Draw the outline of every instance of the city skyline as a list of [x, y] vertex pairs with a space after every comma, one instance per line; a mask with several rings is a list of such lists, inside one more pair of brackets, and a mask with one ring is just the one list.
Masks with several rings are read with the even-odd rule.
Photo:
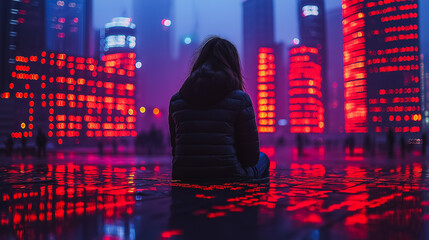
[[[232, 41], [237, 47], [241, 54], [243, 48], [241, 27], [242, 23], [241, 14], [242, 13], [241, 6], [243, 0], [219, 0], [215, 2], [207, 0], [177, 0], [174, 4], [173, 14], [175, 18], [172, 24], [174, 35], [174, 51], [176, 58], [178, 55], [179, 43], [185, 35], [192, 33], [195, 25], [195, 11], [200, 20], [199, 27], [198, 41], [204, 40], [207, 36], [215, 34], [225, 37]], [[275, 42], [282, 42], [288, 45], [292, 45], [293, 38], [297, 37], [299, 33], [297, 15], [296, 11], [297, 5], [297, 0], [274, 0], [274, 16], [275, 38]], [[105, 22], [110, 21], [113, 17], [117, 17], [124, 14], [134, 18], [133, 0], [94, 0], [94, 9], [104, 9], [101, 11], [94, 10], [94, 28], [98, 29], [102, 27]], [[422, 13], [421, 18], [422, 52], [424, 53], [429, 46], [429, 17]], [[327, 18], [330, 12], [337, 9], [341, 9], [342, 0], [325, 0]], [[429, 2], [421, 1], [420, 12], [429, 12]], [[424, 46], [423, 42], [427, 43], [428, 47]], [[228, 23], [226, 29], [224, 23]], [[195, 9], [192, 8], [194, 2]]]
[[[174, 3], [172, 29], [174, 32], [174, 56], [178, 58], [179, 45], [185, 36], [193, 33], [196, 25], [194, 21], [199, 20], [197, 31], [198, 35], [196, 40], [200, 42], [211, 35], [219, 35], [227, 38], [235, 44], [241, 54], [243, 50], [242, 33], [241, 29], [242, 23], [242, 4], [243, 0], [220, 0], [215, 2], [209, 1], [179, 0]], [[291, 45], [294, 38], [299, 36], [297, 16], [297, 2], [288, 0], [274, 0], [274, 33], [275, 41]], [[94, 11], [94, 26], [96, 29], [101, 28], [105, 22], [118, 15], [126, 15], [134, 19], [134, 11], [132, 7], [133, 0], [126, 0], [122, 1], [112, 0], [94, 0], [94, 9], [103, 9], [103, 11]], [[341, 7], [341, 0], [326, 0], [326, 9], [329, 11]], [[278, 24], [284, 22], [287, 24]]]
[[[335, 110], [335, 117], [346, 116], [346, 127], [340, 122], [332, 133], [353, 132], [359, 133], [372, 132], [385, 132], [397, 122], [402, 123], [401, 132], [420, 133], [422, 119], [427, 113], [416, 105], [425, 100], [419, 96], [426, 89], [413, 83], [419, 83], [420, 39], [417, 0], [413, 0], [413, 4], [381, 3], [372, 0], [353, 2], [343, 9], [343, 16], [336, 9], [334, 19], [330, 19], [326, 30], [322, 21], [317, 20], [324, 16], [323, 5], [314, 5], [322, 2], [311, 0], [302, 1], [303, 5], [294, 9], [296, 17], [302, 12], [302, 17], [295, 19], [302, 28], [298, 37], [302, 41], [294, 40], [295, 47], [305, 46], [318, 49], [320, 60], [312, 60], [321, 67], [321, 76], [296, 76], [292, 79], [288, 78], [288, 63], [297, 62], [285, 58], [286, 53], [293, 45], [275, 41], [276, 24], [274, 15], [276, 11], [274, 1], [254, 0], [240, 1], [242, 8], [237, 16], [242, 18], [238, 23], [244, 22], [240, 31], [243, 36], [242, 65], [247, 92], [252, 100], [260, 132], [274, 133], [292, 125], [291, 109], [287, 105], [297, 84], [304, 84], [295, 81], [306, 81], [310, 84], [304, 90], [311, 94], [317, 93], [321, 104], [317, 103], [318, 113], [316, 126], [321, 128], [315, 132], [328, 132], [330, 112], [336, 106], [347, 110], [345, 114]], [[150, 110], [157, 108], [163, 117], [143, 120], [141, 125], [147, 128], [153, 123], [157, 121], [163, 130], [170, 97], [179, 89], [181, 84], [187, 77], [192, 57], [199, 44], [198, 31], [205, 24], [197, 22], [192, 25], [194, 40], [188, 39], [180, 43], [180, 59], [172, 59], [171, 43], [174, 42], [176, 15], [170, 12], [178, 10], [171, 0], [157, 1], [134, 1], [134, 21], [130, 18], [113, 18], [103, 24], [107, 29], [102, 40], [108, 44], [103, 55], [98, 55], [94, 58], [88, 50], [82, 55], [70, 51], [69, 46], [58, 45], [58, 48], [52, 49], [44, 42], [37, 44], [31, 42], [29, 37], [35, 30], [32, 26], [31, 16], [46, 16], [36, 18], [44, 20], [38, 27], [39, 32], [58, 27], [58, 35], [63, 34], [61, 24], [53, 26], [52, 21], [75, 24], [81, 22], [82, 16], [76, 17], [74, 7], [67, 2], [57, 2], [55, 6], [69, 17], [53, 17], [46, 13], [50, 6], [46, 5], [31, 5], [31, 3], [45, 3], [40, 0], [16, 3], [11, 0], [14, 4], [8, 5], [11, 9], [10, 23], [17, 25], [16, 32], [12, 31], [7, 42], [3, 46], [11, 56], [3, 84], [7, 89], [2, 96], [7, 99], [16, 97], [16, 101], [8, 105], [11, 109], [16, 103], [23, 103], [21, 93], [43, 94], [46, 90], [44, 86], [23, 85], [15, 79], [36, 80], [44, 74], [45, 55], [37, 60], [41, 64], [29, 65], [20, 57], [36, 58], [42, 51], [53, 52], [49, 65], [70, 69], [68, 85], [78, 79], [72, 61], [65, 63], [64, 56], [91, 58], [88, 63], [94, 72], [97, 64], [92, 64], [93, 60], [100, 63], [109, 58], [108, 64], [104, 70], [97, 67], [97, 72], [105, 72], [107, 77], [116, 73], [121, 76], [134, 77], [135, 63], [139, 60], [141, 69], [136, 72], [136, 81], [128, 87], [137, 93], [130, 112], [121, 114], [135, 115], [142, 106]], [[334, 28], [344, 33], [345, 44], [343, 49], [342, 42], [335, 45], [330, 44], [327, 51], [328, 55], [335, 49], [335, 58], [341, 62], [344, 53], [346, 64], [337, 62], [325, 69], [328, 56], [324, 57], [325, 33], [330, 28]], [[114, 54], [108, 48], [116, 48], [118, 44], [124, 44], [134, 51], [131, 57], [124, 55], [110, 58], [105, 55]], [[388, 107], [415, 107], [407, 112], [385, 115], [376, 110], [385, 108], [376, 104], [392, 104]], [[26, 125], [17, 125], [16, 121], [8, 120], [19, 132], [31, 123], [24, 119], [33, 119], [32, 114], [20, 113], [14, 117]], [[125, 24], [131, 28], [132, 35], [116, 32], [112, 35], [108, 26], [122, 26]], [[364, 27], [350, 31], [346, 24], [357, 22], [365, 18], [369, 27]], [[416, 95], [407, 100], [414, 104], [403, 104], [395, 101], [401, 100], [403, 94], [408, 94], [410, 89]], [[120, 58], [132, 58], [126, 60], [128, 64], [122, 69], [113, 67], [114, 58], [118, 65]], [[353, 57], [355, 41], [358, 45], [365, 34], [364, 46], [359, 46], [359, 58]], [[370, 15], [382, 10], [393, 5], [381, 20]], [[332, 79], [325, 77], [325, 71], [336, 71], [342, 74]], [[359, 5], [364, 11], [347, 15], [354, 5]], [[397, 56], [387, 51], [404, 48], [405, 55]], [[48, 73], [64, 88], [64, 81], [55, 79], [64, 76], [56, 73]], [[190, 1], [195, 15], [201, 14], [195, 2]], [[332, 91], [335, 95], [332, 102], [327, 102], [323, 97], [329, 97]], [[399, 14], [391, 17], [391, 13], [401, 12], [411, 16], [406, 18]], [[409, 70], [398, 62], [412, 62]], [[54, 83], [52, 90], [61, 93], [66, 89], [58, 88]], [[346, 87], [345, 91], [334, 89], [341, 85]], [[59, 103], [64, 105], [64, 98], [58, 95]], [[388, 71], [390, 75], [377, 73], [374, 71]], [[30, 5], [34, 8], [31, 13], [26, 10]], [[84, 26], [93, 26], [91, 21], [87, 21]], [[104, 94], [94, 88], [92, 93]], [[412, 120], [416, 123], [406, 131]], [[144, 13], [139, 17], [140, 9], [145, 9]], [[296, 59], [309, 57], [295, 55]], [[322, 85], [315, 93], [316, 85]], [[344, 102], [339, 95], [347, 97]], [[148, 116], [142, 111], [140, 117]], [[371, 7], [383, 9], [375, 11]], [[414, 47], [410, 51], [407, 44]], [[41, 127], [48, 126], [45, 121]], [[401, 30], [392, 30], [398, 26]], [[74, 87], [70, 87], [69, 91], [74, 91]], [[305, 123], [308, 119], [299, 119]], [[394, 16], [401, 16], [400, 21]], [[4, 131], [11, 131], [6, 126]], [[414, 85], [405, 89], [410, 83]], [[54, 56], [59, 58], [55, 63]], [[345, 24], [339, 26], [335, 22]], [[137, 126], [137, 130], [145, 129]], [[325, 83], [329, 86], [324, 90]], [[88, 4], [92, 1], [82, 1]], [[320, 74], [314, 70], [314, 75]], [[416, 53], [411, 56], [408, 52]], [[314, 106], [303, 106], [309, 108]]]

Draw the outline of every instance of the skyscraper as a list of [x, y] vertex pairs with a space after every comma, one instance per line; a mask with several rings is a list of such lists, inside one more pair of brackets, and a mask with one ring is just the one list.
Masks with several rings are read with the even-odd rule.
[[290, 88], [289, 93], [290, 129], [290, 133], [323, 133], [325, 125], [324, 112], [324, 107], [322, 101], [323, 92], [321, 91], [322, 79], [321, 55], [318, 48], [314, 47], [298, 46], [290, 48], [289, 83]]
[[298, 0], [298, 10], [299, 30], [300, 40], [301, 44], [305, 45], [312, 46], [319, 48], [323, 52], [325, 52], [326, 38], [325, 15], [325, 7], [324, 0]]
[[281, 47], [276, 45], [274, 41], [273, 14], [273, 0], [248, 0], [243, 2], [243, 27], [244, 49], [244, 75], [246, 79], [246, 89], [250, 95], [255, 106], [258, 122], [258, 129], [261, 133], [266, 132], [270, 133], [275, 132], [276, 117], [276, 100], [275, 96], [276, 66], [282, 66], [278, 61], [277, 54], [282, 54]]
[[92, 43], [93, 37], [91, 36], [93, 31], [92, 26], [92, 0], [46, 0], [46, 46], [48, 50], [62, 52], [69, 54], [83, 56], [88, 56], [93, 54], [93, 48], [94, 44]]
[[[64, 144], [95, 143], [91, 138], [104, 138], [136, 136], [135, 124], [137, 112], [135, 108], [135, 84], [134, 75], [136, 54], [128, 49], [136, 44], [132, 37], [133, 30], [124, 38], [121, 37], [120, 27], [116, 28], [115, 23], [131, 25], [130, 20], [115, 22], [108, 31], [108, 36], [118, 36], [109, 47], [104, 58], [100, 61], [94, 58], [69, 55], [62, 52], [49, 52], [44, 50], [44, 41], [30, 49], [23, 47], [18, 48], [13, 52], [9, 51], [11, 57], [7, 75], [9, 82], [4, 92], [1, 93], [0, 126], [1, 137], [9, 135], [15, 138], [34, 137], [37, 129], [41, 129], [48, 134], [49, 139], [60, 145]], [[17, 33], [22, 36], [34, 34], [33, 29], [23, 26], [28, 23], [31, 27], [33, 23], [18, 18], [18, 22], [22, 21], [21, 31]], [[126, 50], [121, 50], [119, 44], [125, 39]], [[41, 25], [44, 26], [44, 17]], [[12, 15], [11, 21], [15, 19]]]
[[340, 5], [338, 8], [332, 10], [326, 14], [326, 34], [327, 38], [326, 47], [330, 50], [326, 52], [327, 67], [326, 65], [326, 77], [325, 82], [327, 87], [325, 94], [329, 96], [325, 105], [325, 117], [331, 121], [325, 121], [327, 132], [340, 133], [344, 132], [344, 117], [337, 117], [340, 116], [344, 116], [344, 91], [343, 50], [341, 46], [343, 45], [342, 18], [342, 10]]
[[[175, 24], [172, 18], [172, 0], [139, 0], [134, 2], [134, 7], [135, 15], [134, 21], [138, 27], [136, 34], [137, 40], [137, 54], [142, 63], [142, 67], [137, 75], [139, 103], [149, 106], [159, 106], [167, 108], [169, 102], [164, 100], [175, 93], [177, 90], [171, 80], [179, 81], [179, 79], [176, 80], [174, 75], [171, 49], [172, 43], [172, 30]], [[166, 94], [159, 94], [161, 88]]]
[[422, 101], [420, 70], [419, 24], [418, 7], [418, 0], [400, 1], [352, 0], [343, 0], [344, 65], [345, 85], [345, 132], [385, 132], [391, 129], [400, 133], [419, 133], [422, 129], [422, 118], [421, 109]]
[[321, 106], [318, 107], [324, 110], [320, 113], [319, 120], [323, 122], [321, 127], [322, 131], [315, 131], [318, 132], [324, 132], [328, 114], [324, 112], [330, 109], [325, 107], [328, 105], [327, 70], [327, 53], [326, 38], [325, 15], [325, 7], [324, 0], [298, 0], [298, 11], [299, 33], [300, 33], [299, 40], [299, 45], [308, 49], [315, 48], [318, 50], [317, 57], [318, 60], [313, 62], [320, 66], [320, 102]]
[[16, 51], [25, 52], [30, 52], [37, 51], [45, 47], [45, 26], [44, 22], [45, 14], [45, 0], [39, 0], [18, 1], [10, 0], [4, 0], [1, 4], [1, 37], [0, 46], [1, 50], [0, 61], [1, 66], [0, 69], [0, 90], [5, 89], [8, 85], [10, 81], [10, 68], [15, 62]]

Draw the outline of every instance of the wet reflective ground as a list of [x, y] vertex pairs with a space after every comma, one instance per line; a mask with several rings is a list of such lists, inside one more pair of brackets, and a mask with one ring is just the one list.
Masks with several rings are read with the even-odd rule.
[[325, 153], [323, 149], [309, 152], [302, 158], [298, 158], [294, 149], [277, 150], [273, 148], [263, 148], [272, 159], [271, 182], [261, 184], [237, 183], [218, 185], [193, 185], [170, 181], [170, 157], [99, 157], [94, 155], [60, 154], [53, 155], [45, 162], [30, 158], [2, 159], [0, 163], [0, 239], [429, 239], [429, 171], [426, 160], [418, 154], [411, 154], [405, 158], [388, 159], [383, 157], [346, 156], [340, 153]]

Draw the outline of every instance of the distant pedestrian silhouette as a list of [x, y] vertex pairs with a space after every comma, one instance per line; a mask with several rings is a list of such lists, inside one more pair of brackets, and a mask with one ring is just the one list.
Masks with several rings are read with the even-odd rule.
[[113, 155], [117, 155], [118, 151], [118, 143], [115, 137], [112, 142], [112, 145]]
[[422, 138], [422, 155], [424, 156], [426, 155], [427, 139], [427, 135], [424, 131]]
[[355, 139], [353, 135], [350, 135], [349, 140], [349, 151], [351, 156], [355, 155], [354, 154], [355, 144]]
[[38, 157], [40, 158], [45, 157], [47, 156], [46, 149], [47, 142], [47, 138], [46, 136], [41, 129], [39, 129], [36, 138], [36, 144], [38, 153]]
[[103, 140], [99, 140], [97, 144], [98, 150], [98, 154], [101, 156], [105, 155], [104, 154], [104, 145], [102, 141]]
[[369, 155], [371, 151], [371, 139], [369, 134], [367, 133], [366, 133], [364, 138], [363, 147], [364, 150], [366, 155]]
[[7, 156], [11, 156], [13, 152], [13, 147], [14, 143], [13, 139], [11, 135], [9, 135], [5, 143], [6, 150], [6, 154]]
[[387, 135], [387, 140], [388, 156], [391, 158], [395, 157], [394, 156], [395, 134], [393, 128], [389, 128], [389, 132], [388, 130], [386, 137]]
[[403, 158], [405, 158], [407, 149], [407, 143], [404, 135], [402, 135], [400, 139], [401, 156]]
[[297, 138], [296, 140], [297, 142], [298, 156], [303, 156], [303, 138], [302, 133], [298, 133], [296, 137]]
[[24, 158], [26, 155], [26, 150], [27, 142], [27, 138], [23, 136], [21, 139], [21, 154]]

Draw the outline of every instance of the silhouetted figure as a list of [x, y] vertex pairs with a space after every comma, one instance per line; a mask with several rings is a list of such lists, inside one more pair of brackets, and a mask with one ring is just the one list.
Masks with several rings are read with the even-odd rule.
[[354, 154], [355, 142], [354, 136], [352, 135], [350, 135], [349, 140], [349, 151], [351, 156], [355, 155]]
[[46, 151], [47, 139], [46, 135], [43, 133], [41, 129], [39, 129], [36, 138], [36, 144], [39, 158], [46, 157], [47, 155]]
[[407, 149], [407, 145], [406, 140], [404, 135], [402, 135], [400, 139], [401, 156], [403, 158], [405, 157]]
[[331, 140], [327, 139], [329, 140], [326, 140], [326, 150], [329, 152], [331, 149]]
[[118, 151], [118, 143], [116, 139], [117, 138], [113, 139], [112, 144], [113, 154], [116, 155], [117, 155]]
[[371, 138], [370, 141], [370, 148], [371, 156], [375, 156], [376, 155], [376, 151], [377, 145], [376, 138]]
[[27, 141], [26, 137], [22, 137], [21, 140], [21, 148], [22, 146], [21, 151], [21, 153], [24, 158], [26, 154], [26, 151]]
[[148, 152], [147, 150], [148, 155], [152, 155], [153, 153], [155, 147], [156, 149], [157, 136], [158, 134], [155, 125], [151, 125], [151, 128], [147, 136], [147, 142]]
[[11, 156], [13, 151], [13, 146], [14, 142], [12, 137], [13, 136], [9, 135], [5, 143], [6, 149], [6, 154], [7, 156]]
[[394, 157], [394, 148], [395, 138], [395, 134], [392, 128], [390, 128], [387, 134], [388, 156], [392, 158]]
[[426, 155], [427, 139], [427, 134], [425, 133], [423, 133], [422, 140], [422, 155], [424, 156]]
[[158, 152], [158, 153], [163, 151], [164, 149], [164, 135], [162, 130], [161, 129], [157, 129], [156, 134], [155, 142], [155, 146]]
[[369, 155], [371, 150], [371, 139], [369, 134], [367, 134], [369, 133], [365, 134], [363, 145], [363, 149], [364, 149], [366, 155]]
[[303, 137], [301, 133], [298, 133], [297, 136], [297, 142], [298, 156], [303, 156]]
[[144, 132], [139, 132], [137, 136], [134, 143], [135, 145], [135, 150], [137, 154], [144, 154], [147, 146], [147, 134]]
[[159, 154], [164, 148], [164, 138], [162, 130], [156, 128], [155, 125], [152, 125], [146, 137], [147, 141], [148, 152], [147, 150], [148, 155], [152, 155], [154, 153]]
[[349, 150], [350, 142], [350, 137], [349, 136], [344, 139], [344, 143], [343, 147], [344, 151], [348, 152], [346, 151]]
[[169, 126], [172, 151], [172, 179], [186, 181], [234, 181], [244, 179], [255, 180], [269, 178], [269, 162], [268, 156], [260, 152], [258, 132], [253, 108], [250, 96], [243, 91], [243, 81], [238, 52], [234, 45], [228, 41], [217, 37], [212, 37], [200, 49], [199, 55], [194, 64], [188, 77], [178, 92], [171, 97], [169, 108]]
[[102, 141], [100, 141], [102, 140], [98, 141], [97, 145], [98, 147], [98, 152], [100, 156], [103, 156], [104, 154], [104, 145]]

